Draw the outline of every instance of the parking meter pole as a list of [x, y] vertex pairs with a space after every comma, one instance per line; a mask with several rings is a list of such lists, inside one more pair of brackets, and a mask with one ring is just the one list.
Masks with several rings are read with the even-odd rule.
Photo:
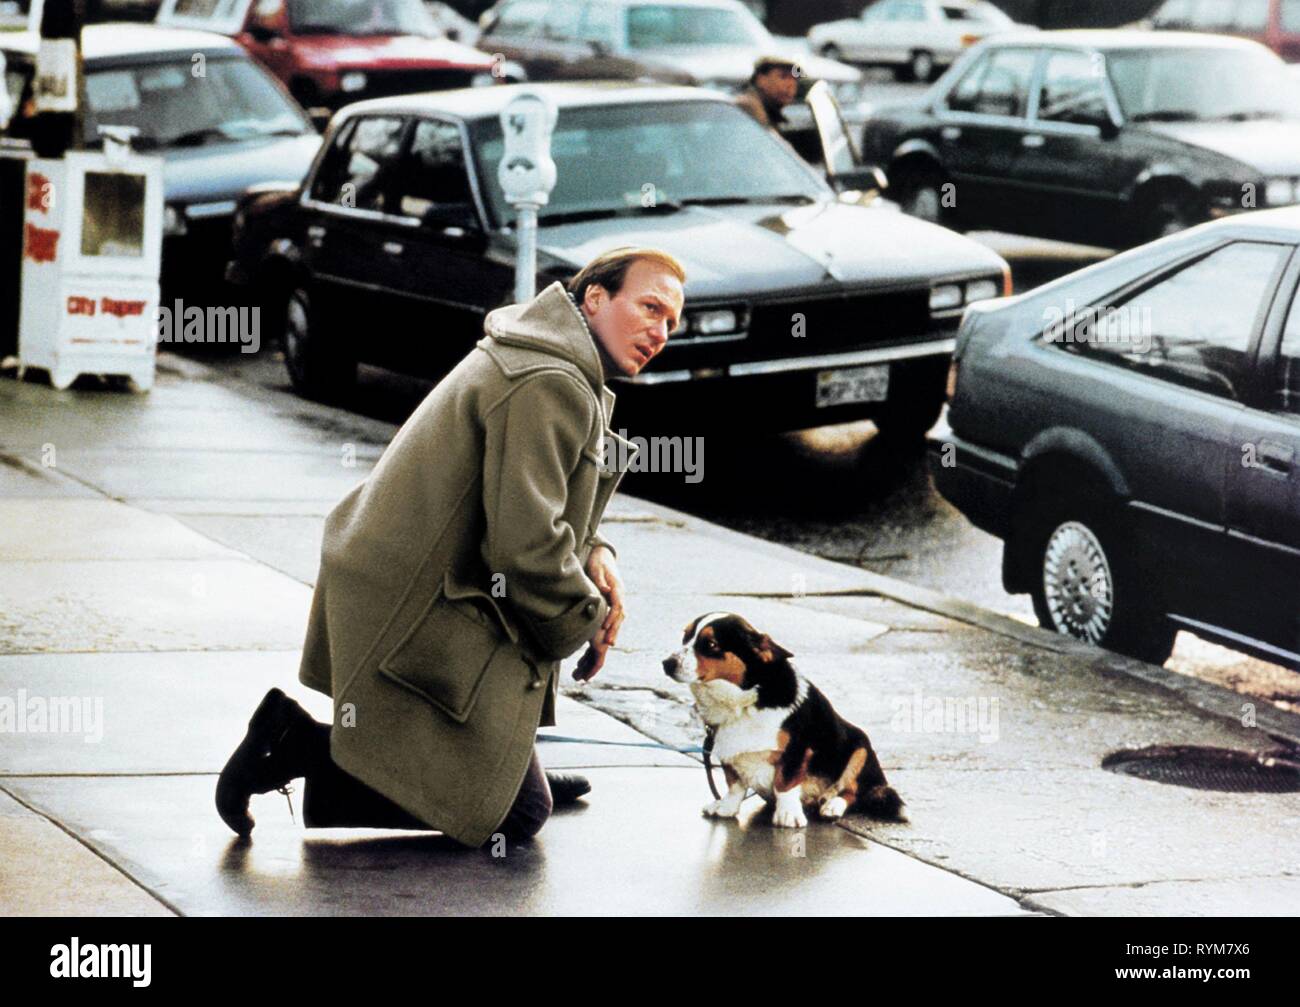
[[518, 206], [517, 241], [517, 256], [515, 286], [515, 303], [523, 303], [532, 299], [536, 292], [535, 287], [537, 252], [537, 225], [538, 207], [530, 204]]
[[515, 291], [515, 303], [522, 303], [534, 297], [537, 271], [537, 225], [539, 209], [547, 204], [556, 180], [556, 167], [550, 155], [551, 137], [559, 112], [548, 97], [524, 90], [501, 111], [500, 118], [504, 141], [504, 150], [498, 169], [498, 178], [508, 202], [518, 210]]

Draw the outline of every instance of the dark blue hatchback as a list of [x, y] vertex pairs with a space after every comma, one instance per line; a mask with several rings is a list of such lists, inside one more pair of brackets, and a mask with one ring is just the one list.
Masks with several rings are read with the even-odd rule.
[[1031, 594], [1043, 626], [1156, 663], [1167, 660], [1179, 629], [1300, 671], [1300, 209], [1282, 209], [1206, 224], [1113, 258], [1014, 299], [971, 306], [960, 329], [950, 382], [949, 437], [931, 442], [931, 467], [938, 489], [978, 526], [1005, 540], [1003, 578], [1007, 591]]

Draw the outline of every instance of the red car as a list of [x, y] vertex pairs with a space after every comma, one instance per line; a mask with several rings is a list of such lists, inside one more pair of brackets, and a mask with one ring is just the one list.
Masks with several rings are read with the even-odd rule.
[[1288, 62], [1300, 62], [1300, 0], [1168, 0], [1152, 15], [1151, 26], [1158, 30], [1180, 30], [1229, 34], [1248, 38], [1266, 45]]
[[332, 110], [350, 102], [366, 98], [467, 86], [520, 77], [518, 69], [496, 67], [491, 56], [444, 37], [419, 0], [164, 0], [156, 19], [159, 24], [204, 29], [233, 37], [276, 76], [305, 107], [322, 106]]

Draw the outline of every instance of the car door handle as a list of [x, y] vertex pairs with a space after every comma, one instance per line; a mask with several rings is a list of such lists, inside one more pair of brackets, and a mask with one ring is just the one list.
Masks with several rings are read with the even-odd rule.
[[403, 254], [404, 250], [404, 245], [399, 242], [393, 241], [387, 241], [382, 244], [383, 251], [391, 256], [399, 256]]
[[1028, 134], [1023, 136], [1021, 142], [1023, 147], [1031, 149], [1037, 149], [1043, 147], [1046, 138], [1039, 134]]
[[323, 226], [316, 225], [308, 226], [307, 234], [310, 244], [314, 247], [320, 247], [327, 231]]
[[1261, 466], [1275, 472], [1284, 473], [1289, 473], [1292, 469], [1295, 457], [1295, 450], [1289, 446], [1265, 440], [1261, 440], [1257, 446], [1256, 456]]
[[961, 127], [949, 126], [941, 129], [941, 136], [943, 140], [952, 142], [960, 139], [962, 132]]

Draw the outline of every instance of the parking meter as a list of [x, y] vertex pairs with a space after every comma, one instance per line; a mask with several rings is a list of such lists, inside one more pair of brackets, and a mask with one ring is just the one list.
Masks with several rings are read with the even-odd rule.
[[500, 114], [504, 143], [503, 153], [498, 169], [498, 178], [507, 201], [518, 210], [517, 252], [515, 298], [518, 304], [531, 299], [535, 291], [537, 230], [537, 210], [546, 204], [556, 181], [557, 169], [550, 155], [551, 136], [558, 118], [558, 110], [551, 100], [534, 92], [524, 92], [508, 104]]

